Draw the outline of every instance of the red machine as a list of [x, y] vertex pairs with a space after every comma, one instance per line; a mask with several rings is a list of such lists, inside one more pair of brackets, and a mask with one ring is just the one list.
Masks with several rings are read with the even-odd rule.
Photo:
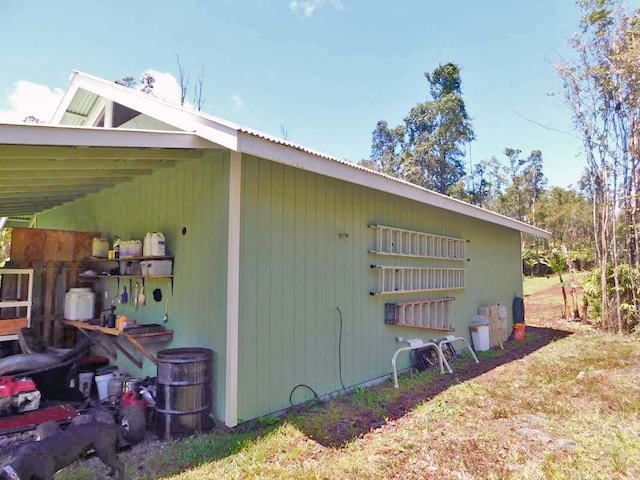
[[0, 379], [0, 416], [4, 416], [37, 410], [40, 405], [41, 394], [37, 389], [35, 384], [29, 377], [22, 377], [2, 376]]

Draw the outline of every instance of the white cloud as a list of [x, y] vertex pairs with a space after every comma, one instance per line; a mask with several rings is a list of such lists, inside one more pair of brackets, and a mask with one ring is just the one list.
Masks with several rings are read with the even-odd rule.
[[342, 0], [291, 0], [289, 3], [289, 8], [292, 12], [303, 15], [309, 18], [314, 14], [315, 10], [328, 4], [330, 6], [336, 10], [344, 10], [344, 5]]
[[244, 105], [243, 99], [239, 96], [237, 95], [233, 95], [232, 94], [231, 99], [232, 106], [234, 110], [240, 110]]
[[23, 80], [19, 80], [14, 85], [14, 89], [9, 95], [8, 99], [9, 109], [5, 110], [0, 110], [0, 123], [21, 123], [24, 118], [31, 115], [45, 122], [49, 122], [64, 93], [62, 89], [56, 88], [52, 90], [45, 85], [38, 84]]
[[[152, 76], [155, 81], [153, 85], [153, 94], [155, 97], [175, 103], [180, 103], [180, 95], [181, 93], [180, 86], [176, 78], [171, 74], [167, 72], [162, 72], [151, 69], [149, 69], [144, 72]], [[139, 85], [138, 89], [140, 89]]]

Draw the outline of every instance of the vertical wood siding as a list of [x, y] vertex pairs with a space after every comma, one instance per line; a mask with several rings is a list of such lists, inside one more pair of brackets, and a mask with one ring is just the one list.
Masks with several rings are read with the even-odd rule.
[[[340, 319], [337, 307], [342, 313], [342, 377], [347, 387], [389, 374], [391, 357], [396, 348], [395, 336], [433, 338], [443, 333], [384, 325], [384, 303], [448, 295], [456, 297], [452, 309], [452, 322], [457, 334], [469, 337], [468, 324], [479, 306], [500, 301], [510, 307], [513, 296], [522, 294], [519, 232], [421, 204], [395, 196], [245, 155], [243, 161], [239, 383], [239, 418], [248, 419], [289, 407], [289, 393], [297, 384], [307, 384], [320, 395], [340, 390], [339, 353]], [[378, 256], [367, 253], [375, 247], [374, 233], [369, 224], [380, 224], [466, 239], [469, 262]], [[369, 296], [376, 284], [376, 273], [368, 267], [373, 263], [387, 265], [443, 266], [468, 269], [467, 289], [442, 292]], [[311, 398], [309, 390], [300, 387], [293, 396], [295, 403]], [[347, 238], [338, 238], [341, 233], [349, 234]]]
[[[145, 177], [41, 214], [38, 218], [37, 227], [79, 230], [95, 230], [110, 238], [117, 236], [124, 239], [143, 239], [147, 231], [161, 231], [165, 235], [168, 252], [175, 255], [173, 296], [168, 282], [163, 279], [145, 279], [147, 306], [135, 310], [132, 303], [117, 306], [117, 312], [144, 323], [161, 323], [164, 314], [165, 300], [169, 295], [169, 322], [167, 327], [175, 330], [174, 341], [169, 345], [163, 344], [157, 348], [184, 347], [205, 347], [214, 349], [214, 394], [216, 415], [221, 419], [224, 411], [225, 338], [226, 326], [227, 205], [229, 169], [229, 152], [219, 152], [202, 159]], [[155, 366], [145, 358], [144, 371], [140, 372], [123, 357], [119, 355], [119, 361], [133, 374], [156, 375]], [[117, 284], [115, 279], [101, 280], [98, 295], [106, 286], [111, 297], [116, 294]], [[155, 302], [151, 292], [156, 288], [162, 289], [163, 302]], [[120, 282], [129, 290], [129, 280]], [[180, 232], [184, 226], [188, 230], [185, 236]]]

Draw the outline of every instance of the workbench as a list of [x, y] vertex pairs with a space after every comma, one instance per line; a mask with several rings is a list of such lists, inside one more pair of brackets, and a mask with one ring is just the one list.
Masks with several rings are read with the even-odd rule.
[[129, 359], [136, 367], [141, 368], [143, 364], [141, 360], [137, 358], [119, 342], [119, 338], [125, 338], [130, 345], [136, 350], [140, 352], [157, 366], [157, 358], [147, 350], [144, 345], [152, 343], [170, 342], [173, 338], [174, 331], [169, 329], [159, 332], [137, 333], [127, 333], [118, 329], [93, 325], [84, 321], [64, 320], [64, 324], [75, 327], [84, 334], [88, 331], [98, 331], [102, 333], [97, 340], [100, 345], [108, 351], [114, 357], [116, 352], [110, 347], [114, 347]]

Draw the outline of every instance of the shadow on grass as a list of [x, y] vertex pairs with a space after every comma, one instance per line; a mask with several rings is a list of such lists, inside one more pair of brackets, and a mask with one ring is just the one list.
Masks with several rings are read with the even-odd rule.
[[554, 341], [573, 333], [569, 331], [543, 327], [527, 326], [526, 340], [522, 342], [509, 341], [505, 343], [505, 351], [495, 348], [478, 354], [480, 364], [474, 363], [470, 355], [462, 355], [452, 363], [453, 374], [441, 375], [436, 368], [423, 372], [405, 374], [400, 378], [400, 389], [394, 389], [390, 379], [379, 385], [363, 389], [357, 389], [352, 393], [312, 406], [294, 408], [285, 418], [294, 424], [309, 437], [325, 446], [332, 447], [340, 447], [357, 437], [390, 421], [400, 418], [420, 404], [432, 398], [452, 386], [479, 376], [495, 368], [523, 357]]

